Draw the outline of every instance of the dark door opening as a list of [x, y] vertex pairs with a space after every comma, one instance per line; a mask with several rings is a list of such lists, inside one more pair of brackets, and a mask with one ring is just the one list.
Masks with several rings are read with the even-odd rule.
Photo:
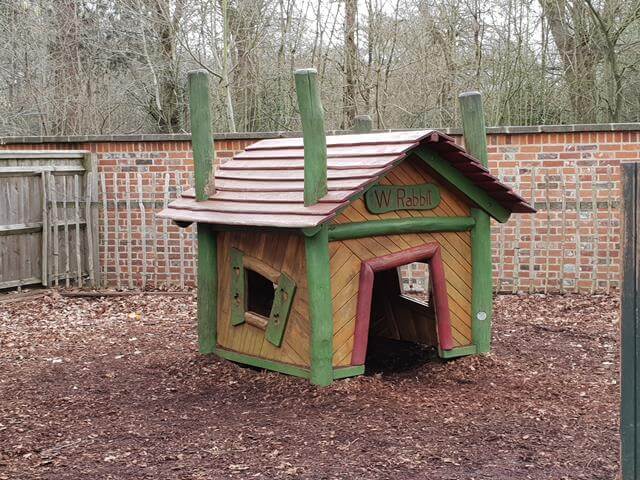
[[[437, 356], [436, 316], [433, 302], [429, 300], [430, 282], [423, 285], [420, 290], [405, 285], [400, 270], [404, 267], [399, 267], [375, 272], [372, 294], [368, 346], [365, 364], [369, 372], [396, 372], [408, 370], [418, 366]], [[412, 264], [410, 268], [416, 269], [416, 265]], [[428, 264], [423, 264], [428, 271]]]
[[[366, 364], [368, 371], [398, 371], [418, 365], [435, 356], [437, 349], [450, 350], [453, 345], [444, 271], [438, 243], [431, 243], [393, 254], [368, 260], [362, 263], [360, 279], [354, 350], [352, 360], [353, 365]], [[423, 287], [429, 293], [418, 299], [415, 295], [409, 296], [403, 289], [398, 268], [416, 262], [427, 263], [429, 283]]]

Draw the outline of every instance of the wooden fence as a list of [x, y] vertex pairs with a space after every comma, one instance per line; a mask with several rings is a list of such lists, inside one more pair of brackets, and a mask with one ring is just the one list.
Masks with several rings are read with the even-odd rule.
[[87, 151], [1, 151], [0, 156], [0, 250], [0, 288], [20, 287], [33, 284], [52, 285], [82, 285], [87, 281], [93, 285], [99, 281], [97, 222], [98, 218], [95, 203], [97, 198], [96, 169], [95, 158]]
[[[494, 288], [501, 292], [607, 292], [619, 285], [620, 251], [619, 227], [620, 221], [619, 204], [620, 192], [618, 165], [580, 167], [570, 172], [557, 168], [534, 167], [527, 169], [501, 168], [497, 173], [502, 180], [513, 185], [534, 202], [539, 211], [536, 215], [515, 215], [505, 224], [493, 223]], [[105, 285], [127, 288], [184, 288], [195, 283], [195, 226], [180, 230], [166, 220], [157, 219], [155, 214], [192, 182], [192, 174], [184, 169], [170, 172], [112, 172], [100, 174], [100, 224], [102, 278]], [[414, 271], [424, 275], [424, 270], [409, 270]]]

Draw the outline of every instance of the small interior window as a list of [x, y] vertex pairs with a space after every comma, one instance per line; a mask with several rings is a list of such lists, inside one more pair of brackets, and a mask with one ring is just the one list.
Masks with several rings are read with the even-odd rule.
[[250, 269], [245, 269], [246, 279], [247, 302], [247, 306], [246, 310], [260, 315], [266, 317], [270, 316], [273, 303], [276, 286], [269, 279]]
[[416, 262], [398, 267], [399, 280], [401, 287], [401, 296], [409, 300], [416, 301], [423, 304], [428, 305], [430, 301], [430, 279], [429, 264], [426, 262]]

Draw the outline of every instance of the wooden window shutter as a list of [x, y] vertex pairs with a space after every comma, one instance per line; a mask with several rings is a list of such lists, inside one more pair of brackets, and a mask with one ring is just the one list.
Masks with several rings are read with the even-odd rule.
[[243, 264], [243, 253], [236, 249], [232, 248], [230, 253], [231, 261], [231, 272], [232, 276], [231, 281], [231, 325], [239, 325], [245, 322], [245, 310], [246, 306], [245, 293], [245, 284], [246, 286], [245, 274]]
[[295, 295], [296, 285], [294, 281], [284, 273], [281, 273], [276, 291], [268, 325], [266, 331], [266, 339], [275, 346], [280, 347], [281, 345], [294, 296]]

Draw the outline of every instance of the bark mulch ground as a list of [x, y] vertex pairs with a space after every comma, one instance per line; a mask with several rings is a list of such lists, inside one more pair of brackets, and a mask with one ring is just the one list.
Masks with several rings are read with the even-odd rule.
[[363, 377], [338, 381], [327, 389], [316, 389], [303, 380], [243, 367], [197, 353], [194, 323], [195, 303], [192, 297], [138, 296], [102, 299], [62, 298], [57, 292], [33, 301], [0, 305], [0, 479], [216, 479], [221, 478], [394, 479], [614, 479], [618, 465], [618, 300], [608, 296], [498, 296], [495, 305], [494, 353], [487, 357], [471, 357], [445, 362], [431, 358], [430, 352], [410, 349], [410, 358], [374, 362], [372, 371]]

